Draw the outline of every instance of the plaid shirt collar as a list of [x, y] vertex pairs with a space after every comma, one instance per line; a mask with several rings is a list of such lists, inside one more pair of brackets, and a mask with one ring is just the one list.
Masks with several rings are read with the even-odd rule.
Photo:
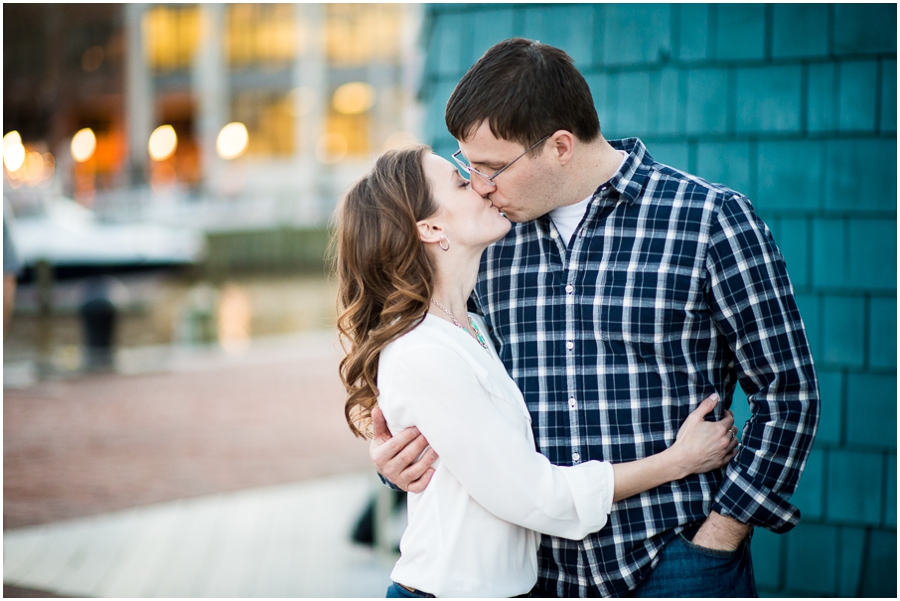
[[[592, 200], [602, 206], [611, 206], [622, 200], [629, 205], [639, 203], [649, 176], [654, 160], [641, 140], [637, 138], [627, 138], [627, 139], [607, 141], [613, 148], [627, 153], [626, 159], [611, 179], [597, 187], [593, 195]], [[536, 219], [545, 228], [549, 228], [551, 219], [548, 213]]]
[[[629, 138], [627, 139], [610, 141], [609, 143], [614, 149], [625, 151], [628, 155], [624, 163], [613, 177], [605, 184], [615, 189], [625, 202], [630, 205], [637, 203], [641, 197], [654, 161], [644, 145], [638, 138]], [[595, 197], [600, 191], [595, 192]]]

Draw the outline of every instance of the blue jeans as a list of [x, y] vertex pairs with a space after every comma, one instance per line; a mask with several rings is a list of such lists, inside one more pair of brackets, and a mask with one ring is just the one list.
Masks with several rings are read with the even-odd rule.
[[749, 536], [733, 551], [723, 551], [704, 548], [690, 542], [698, 528], [694, 526], [670, 541], [662, 550], [658, 564], [651, 573], [629, 596], [653, 598], [664, 597], [758, 597], [753, 571]]
[[392, 583], [388, 588], [386, 594], [386, 598], [434, 598], [435, 596], [418, 590], [410, 591], [396, 583]]

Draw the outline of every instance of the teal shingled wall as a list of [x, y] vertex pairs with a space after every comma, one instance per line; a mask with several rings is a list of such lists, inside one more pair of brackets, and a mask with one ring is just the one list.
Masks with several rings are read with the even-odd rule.
[[[747, 193], [771, 229], [786, 258], [820, 373], [822, 411], [821, 430], [793, 501], [803, 510], [802, 524], [783, 536], [757, 529], [753, 543], [757, 579], [761, 594], [783, 596], [897, 596], [897, 521], [897, 285], [896, 4], [663, 5], [429, 4], [423, 38], [426, 60], [421, 96], [427, 111], [424, 135], [438, 153], [448, 157], [457, 147], [442, 123], [445, 103], [459, 77], [492, 44], [509, 36], [523, 36], [561, 47], [573, 57], [590, 84], [606, 138], [640, 136], [656, 159]], [[745, 397], [738, 391], [734, 403], [741, 424], [747, 415]]]

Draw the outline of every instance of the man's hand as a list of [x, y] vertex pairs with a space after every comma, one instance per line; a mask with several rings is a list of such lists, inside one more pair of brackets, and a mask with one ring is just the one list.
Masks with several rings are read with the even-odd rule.
[[[406, 428], [392, 437], [380, 408], [376, 406], [371, 413], [373, 425], [373, 438], [370, 444], [370, 457], [379, 473], [390, 482], [405, 491], [416, 493], [424, 491], [435, 471], [432, 465], [438, 457], [435, 451], [428, 446], [428, 442], [415, 427]], [[421, 453], [422, 457], [415, 461]]]
[[691, 542], [699, 546], [711, 549], [730, 551], [736, 549], [748, 534], [751, 527], [731, 518], [712, 511], [707, 519], [697, 532]]

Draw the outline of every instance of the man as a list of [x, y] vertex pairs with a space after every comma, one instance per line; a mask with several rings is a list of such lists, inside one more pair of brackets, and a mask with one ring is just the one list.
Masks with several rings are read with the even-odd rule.
[[[615, 504], [607, 527], [579, 542], [544, 536], [539, 555], [538, 596], [756, 596], [748, 542], [754, 525], [784, 533], [799, 522], [799, 511], [788, 502], [805, 464], [818, 424], [819, 398], [813, 361], [781, 253], [745, 196], [655, 162], [639, 139], [604, 140], [587, 83], [563, 51], [526, 40], [510, 39], [493, 46], [462, 78], [448, 101], [445, 122], [461, 147], [455, 158], [470, 173], [472, 185], [516, 223], [507, 237], [486, 251], [472, 301], [486, 319], [503, 362], [522, 391], [531, 413], [537, 448], [558, 466], [594, 459], [621, 462], [646, 457], [671, 445], [679, 426], [699, 401], [715, 391], [726, 401], [716, 408], [717, 420], [729, 405], [738, 381], [750, 400], [751, 416], [742, 433], [740, 451], [726, 470], [687, 477]], [[378, 419], [370, 454], [384, 478], [413, 493], [424, 489], [431, 474], [432, 451], [412, 462], [428, 444], [413, 428], [391, 437]]]

